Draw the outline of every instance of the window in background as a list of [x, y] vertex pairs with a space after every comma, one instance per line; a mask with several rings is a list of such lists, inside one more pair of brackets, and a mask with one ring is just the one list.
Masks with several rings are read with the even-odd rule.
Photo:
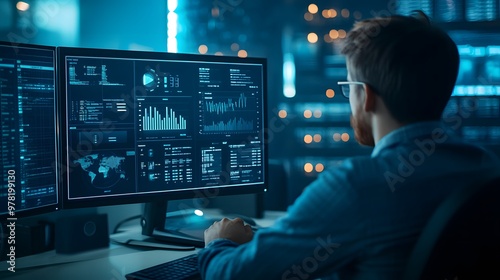
[[79, 0], [38, 0], [36, 1], [4, 1], [0, 2], [2, 8], [0, 13], [5, 13], [6, 17], [0, 17], [0, 26], [5, 26], [6, 28], [1, 30], [0, 36], [0, 40], [15, 43], [25, 43], [58, 46], [56, 45], [74, 46], [79, 44]]

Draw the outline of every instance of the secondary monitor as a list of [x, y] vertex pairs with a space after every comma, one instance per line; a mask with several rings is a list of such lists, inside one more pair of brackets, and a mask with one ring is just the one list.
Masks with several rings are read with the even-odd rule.
[[57, 162], [58, 152], [56, 123], [57, 119], [56, 93], [55, 48], [51, 47], [0, 42], [0, 82], [1, 112], [0, 116], [2, 139], [1, 167], [2, 181], [0, 189], [0, 216], [13, 219], [20, 217], [53, 211], [59, 209]]
[[448, 33], [456, 43], [460, 54], [460, 67], [455, 89], [452, 96], [487, 97], [500, 96], [500, 37], [498, 32], [455, 30]]
[[264, 138], [266, 127], [266, 58], [245, 58], [157, 52], [58, 47], [62, 102], [63, 162], [65, 166], [63, 197], [63, 206], [68, 208], [192, 198], [208, 193], [212, 195], [220, 195], [263, 192], [267, 183], [267, 145]]

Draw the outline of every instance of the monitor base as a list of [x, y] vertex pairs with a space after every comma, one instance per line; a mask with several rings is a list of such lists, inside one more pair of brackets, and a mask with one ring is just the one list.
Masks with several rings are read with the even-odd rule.
[[204, 238], [204, 231], [219, 219], [209, 218], [202, 216], [195, 215], [194, 212], [184, 211], [180, 211], [180, 213], [172, 216], [168, 216], [167, 209], [168, 201], [162, 201], [158, 202], [151, 202], [145, 204], [143, 216], [141, 218], [142, 234], [162, 242], [178, 245], [184, 245], [193, 246], [201, 248], [205, 247]]
[[174, 232], [166, 230], [157, 229], [153, 231], [153, 232], [150, 236], [152, 239], [171, 244], [181, 245], [194, 246], [199, 248], [203, 248], [205, 246], [204, 239], [202, 239], [186, 235], [180, 232]]

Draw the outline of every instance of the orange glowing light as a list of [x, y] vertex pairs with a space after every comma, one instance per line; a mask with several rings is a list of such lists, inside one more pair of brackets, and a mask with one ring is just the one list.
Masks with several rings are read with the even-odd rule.
[[248, 56], [248, 55], [247, 51], [243, 50], [239, 50], [238, 53], [238, 57], [243, 58], [249, 57]]
[[311, 173], [313, 170], [313, 165], [310, 163], [306, 163], [304, 166], [304, 171], [308, 173]]
[[202, 54], [206, 54], [208, 51], [208, 47], [205, 45], [200, 45], [198, 49], [199, 53]]
[[338, 31], [338, 37], [341, 38], [345, 38], [347, 36], [347, 32], [345, 31], [346, 30], [340, 29]]
[[341, 136], [342, 141], [344, 142], [348, 142], [350, 138], [349, 134], [347, 133], [343, 133]]
[[331, 31], [330, 29], [329, 36], [333, 39], [338, 39], [339, 37], [339, 31], [338, 31], [334, 29], [332, 29]]
[[313, 33], [309, 33], [307, 37], [307, 40], [311, 43], [316, 43], [318, 40], [318, 36], [317, 34], [312, 32]]
[[314, 138], [310, 135], [308, 134], [304, 136], [304, 141], [307, 145], [308, 144], [312, 143], [313, 139]]
[[333, 89], [327, 89], [326, 92], [326, 96], [329, 98], [333, 98], [335, 95], [335, 93]]
[[315, 134], [314, 137], [314, 142], [318, 143], [321, 142], [322, 138], [323, 137], [319, 134]]
[[324, 165], [321, 163], [317, 163], [319, 164], [316, 164], [315, 168], [316, 172], [320, 173], [320, 172], [324, 171]]
[[310, 4], [308, 7], [308, 11], [312, 14], [316, 14], [318, 11], [319, 10], [317, 5], [315, 4]]

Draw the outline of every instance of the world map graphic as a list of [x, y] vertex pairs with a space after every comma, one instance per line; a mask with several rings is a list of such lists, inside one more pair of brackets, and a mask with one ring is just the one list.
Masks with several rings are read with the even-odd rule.
[[81, 169], [89, 176], [90, 182], [93, 187], [100, 188], [110, 188], [117, 184], [121, 179], [126, 179], [127, 175], [123, 168], [123, 162], [125, 161], [125, 157], [107, 154], [92, 154], [81, 158], [74, 161], [74, 163], [80, 165]]

